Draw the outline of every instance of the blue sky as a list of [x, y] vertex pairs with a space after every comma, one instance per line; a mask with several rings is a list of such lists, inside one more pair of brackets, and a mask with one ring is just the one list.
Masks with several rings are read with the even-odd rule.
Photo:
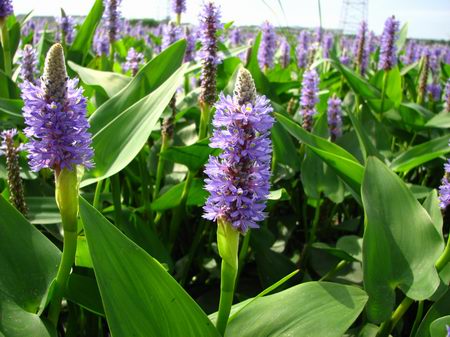
[[[369, 0], [368, 17], [369, 27], [377, 33], [381, 32], [385, 18], [393, 13], [402, 23], [409, 22], [409, 36], [419, 38], [436, 38], [450, 40], [450, 0]], [[265, 20], [269, 20], [276, 25], [295, 25], [309, 27], [318, 26], [319, 22], [317, 0], [215, 0], [222, 8], [223, 22], [233, 21], [237, 24], [259, 24]], [[25, 13], [34, 8], [34, 15], [59, 15], [59, 8], [63, 7], [69, 15], [83, 15], [87, 14], [93, 2], [92, 0], [13, 0], [16, 13]], [[163, 18], [168, 14], [169, 0], [122, 0], [122, 14], [128, 18], [136, 18], [151, 17], [159, 19]], [[323, 25], [327, 28], [339, 28], [342, 0], [321, 0]], [[197, 23], [197, 14], [203, 0], [187, 0], [188, 11], [182, 20], [193, 23]], [[279, 1], [283, 5], [284, 12], [280, 9]]]

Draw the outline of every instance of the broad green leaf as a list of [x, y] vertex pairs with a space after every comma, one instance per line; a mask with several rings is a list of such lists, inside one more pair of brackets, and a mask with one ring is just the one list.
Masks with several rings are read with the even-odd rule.
[[450, 128], [450, 113], [446, 112], [443, 112], [437, 115], [436, 115], [426, 122], [425, 126], [428, 127], [439, 128], [446, 129]]
[[40, 337], [56, 336], [56, 331], [48, 321], [39, 317], [44, 308], [48, 291], [52, 281], [55, 277], [60, 260], [60, 250], [33, 226], [1, 196], [0, 197], [0, 297], [0, 332], [9, 337], [35, 336]]
[[397, 172], [406, 172], [438, 157], [450, 152], [449, 140], [450, 138], [448, 135], [443, 136], [415, 146], [404, 152], [394, 159], [390, 165], [391, 169]]
[[[153, 92], [122, 112], [118, 113], [115, 119], [93, 134], [93, 146], [95, 153], [94, 158], [95, 168], [90, 171], [88, 176], [82, 181], [81, 186], [85, 186], [106, 178], [118, 172], [128, 165], [139, 152], [146, 142], [164, 110], [171, 100], [173, 95], [182, 81], [186, 65], [184, 65], [177, 71], [163, 84]], [[101, 108], [109, 103], [104, 103]]]
[[12, 99], [0, 98], [0, 111], [4, 113], [13, 117], [22, 119], [22, 113], [23, 101], [20, 99]]
[[312, 336], [331, 337], [341, 337], [357, 318], [363, 309], [367, 299], [366, 292], [356, 287], [324, 282], [308, 282], [268, 296], [255, 299], [249, 304], [241, 303], [236, 305], [235, 313], [229, 322], [225, 333], [225, 337], [247, 337], [264, 336], [268, 337], [289, 336], [303, 337]]
[[275, 169], [274, 175], [278, 173], [278, 170], [282, 176], [282, 171], [288, 171], [284, 174], [289, 177], [300, 170], [301, 161], [296, 148], [291, 137], [278, 121], [273, 126], [271, 131], [271, 135], [273, 147], [273, 153], [277, 166]]
[[[157, 211], [162, 211], [176, 207], [180, 204], [180, 197], [182, 194], [185, 185], [184, 181], [176, 185], [175, 185], [169, 189], [158, 198], [152, 202], [151, 206], [152, 210]], [[204, 189], [204, 184], [203, 180], [195, 178], [191, 185], [186, 203], [189, 206], [198, 206], [204, 204], [205, 201], [208, 194]]]
[[187, 166], [190, 171], [195, 172], [202, 168], [208, 159], [210, 155], [217, 154], [219, 150], [209, 147], [209, 140], [202, 140], [194, 144], [186, 146], [174, 146], [170, 147], [165, 151], [159, 154], [164, 158], [173, 162], [179, 163]]
[[61, 223], [61, 217], [54, 197], [27, 197], [26, 200], [29, 211], [28, 212], [28, 217], [29, 221], [33, 224], [42, 224], [40, 225], [50, 224]]
[[402, 128], [406, 125], [410, 127], [418, 129], [422, 129], [426, 125], [427, 121], [435, 115], [430, 111], [422, 106], [412, 102], [400, 104], [398, 111], [394, 110], [389, 111], [385, 116], [392, 120], [399, 122], [398, 126]]
[[440, 201], [437, 192], [434, 188], [428, 195], [424, 202], [423, 201], [423, 206], [428, 213], [434, 224], [437, 230], [440, 234], [442, 233], [443, 223], [443, 218], [442, 211], [439, 205]]
[[130, 240], [83, 199], [80, 199], [80, 211], [94, 267], [96, 277], [109, 327], [113, 336], [137, 336], [160, 337], [187, 336], [197, 337], [220, 336], [206, 315], [195, 302], [183, 289], [164, 269], [158, 262]]
[[395, 107], [398, 107], [402, 101], [403, 93], [402, 84], [402, 80], [398, 66], [396, 66], [387, 72], [388, 79], [386, 87], [386, 94], [394, 104]]
[[[441, 317], [450, 315], [450, 290], [446, 290], [448, 291], [437, 301], [431, 306], [422, 321], [414, 337], [431, 337], [430, 330], [431, 324], [437, 319], [441, 318]], [[442, 336], [446, 336], [443, 333]]]
[[449, 315], [439, 318], [432, 322], [430, 326], [430, 336], [433, 337], [442, 337], [448, 335], [447, 330], [448, 332], [447, 327], [450, 327], [450, 315]]
[[103, 0], [95, 0], [94, 4], [86, 18], [84, 19], [82, 24], [79, 28], [74, 40], [68, 51], [67, 59], [72, 61], [78, 64], [84, 65], [85, 60], [91, 48], [94, 35], [97, 27], [101, 20], [103, 12]]
[[369, 295], [369, 300], [367, 310], [369, 319], [376, 322], [381, 322], [389, 318], [395, 303], [395, 288], [398, 287], [409, 297], [416, 300], [423, 300], [431, 296], [439, 285], [439, 277], [434, 265], [443, 250], [443, 241], [441, 235], [436, 229], [429, 215], [401, 179], [379, 160], [374, 157], [370, 157], [367, 164], [362, 185], [362, 197], [365, 213], [365, 229], [363, 243], [363, 265], [365, 289]]
[[276, 118], [289, 133], [305, 144], [333, 169], [336, 173], [353, 191], [358, 196], [360, 192], [360, 187], [363, 175], [364, 169], [355, 157], [339, 146], [324, 139], [311, 134], [305, 130], [293, 121], [283, 115], [276, 113]]
[[402, 50], [405, 44], [407, 39], [408, 27], [408, 22], [406, 22], [402, 27], [398, 35], [398, 37], [396, 41], [396, 48], [398, 51]]
[[76, 72], [82, 81], [86, 84], [94, 87], [103, 89], [107, 96], [111, 97], [115, 95], [125, 87], [131, 80], [131, 78], [127, 76], [118, 73], [102, 71], [86, 68], [68, 60], [69, 67]]
[[69, 300], [92, 312], [102, 316], [106, 316], [105, 315], [98, 287], [96, 281], [94, 277], [87, 276], [75, 273], [71, 273], [68, 283], [65, 297]]

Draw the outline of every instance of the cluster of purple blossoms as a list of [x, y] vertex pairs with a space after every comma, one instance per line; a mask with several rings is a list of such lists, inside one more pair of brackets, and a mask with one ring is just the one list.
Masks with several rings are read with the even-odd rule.
[[200, 101], [213, 105], [216, 100], [216, 81], [217, 65], [221, 62], [218, 53], [218, 38], [217, 33], [222, 27], [220, 20], [220, 8], [212, 2], [209, 2], [204, 5], [200, 14], [199, 35], [201, 43], [200, 57], [201, 57], [202, 67], [200, 79], [202, 91], [200, 97]]
[[12, 1], [10, 0], [0, 0], [0, 20], [1, 20], [12, 14], [13, 14], [13, 10]]
[[296, 50], [297, 64], [299, 68], [305, 68], [307, 65], [308, 60], [309, 40], [309, 36], [308, 31], [304, 30], [300, 32], [298, 39], [298, 44], [296, 48]]
[[240, 29], [236, 27], [230, 32], [230, 42], [232, 46], [236, 47], [241, 45], [243, 41], [242, 35]]
[[165, 49], [174, 43], [182, 38], [182, 32], [181, 28], [174, 23], [170, 21], [164, 28], [163, 32], [162, 45], [162, 49]]
[[334, 141], [342, 135], [342, 112], [341, 105], [342, 103], [340, 99], [336, 97], [332, 97], [328, 99], [327, 117], [331, 138], [331, 140]]
[[360, 74], [364, 75], [367, 69], [369, 61], [368, 35], [368, 30], [366, 21], [362, 21], [359, 28], [358, 33], [355, 40], [353, 53], [356, 57], [355, 61], [357, 69], [358, 69]]
[[23, 113], [27, 127], [23, 131], [30, 140], [26, 145], [30, 166], [33, 171], [38, 171], [43, 168], [50, 168], [58, 172], [65, 168], [73, 171], [75, 165], [83, 165], [88, 168], [93, 166], [92, 160], [93, 152], [91, 145], [91, 136], [88, 132], [89, 124], [86, 118], [86, 99], [82, 93], [82, 88], [77, 88], [78, 79], [68, 79], [65, 64], [63, 48], [60, 44], [55, 44], [49, 50], [45, 64], [44, 74], [40, 83], [36, 85], [27, 81], [21, 84], [22, 96], [24, 103]]
[[412, 64], [418, 60], [416, 51], [417, 47], [417, 43], [413, 40], [411, 40], [406, 44], [405, 53], [401, 58], [403, 63], [406, 65]]
[[73, 42], [74, 36], [74, 20], [72, 17], [63, 15], [59, 18], [59, 22], [60, 28], [61, 40], [64, 36], [65, 40], [65, 43], [70, 44]]
[[195, 60], [196, 48], [196, 34], [188, 27], [186, 27], [185, 30], [186, 47], [184, 59], [184, 62], [190, 62]]
[[[444, 167], [444, 169], [445, 173], [443, 179], [442, 177], [441, 185], [439, 188], [439, 193], [440, 205], [441, 209], [445, 210], [450, 203], [450, 181], [449, 183], [450, 175], [450, 159], [448, 159], [446, 164], [445, 162]], [[449, 145], [450, 147], [450, 142]]]
[[210, 146], [224, 150], [218, 157], [210, 156], [209, 161], [205, 168], [205, 172], [207, 176], [205, 188], [210, 194], [204, 207], [204, 218], [214, 221], [220, 220], [230, 224], [238, 231], [245, 234], [249, 228], [259, 228], [257, 222], [265, 219], [265, 203], [269, 194], [270, 180], [271, 143], [270, 136], [270, 130], [274, 122], [271, 115], [272, 109], [268, 100], [263, 96], [257, 96], [253, 80], [249, 72], [242, 69], [239, 74], [237, 83], [233, 97], [221, 94], [219, 101], [215, 104], [216, 111], [213, 123], [215, 130], [211, 140]]
[[391, 69], [396, 66], [397, 61], [396, 48], [396, 42], [399, 29], [399, 21], [395, 20], [394, 15], [386, 20], [383, 33], [381, 37], [380, 54], [378, 68], [387, 71]]
[[428, 96], [430, 101], [438, 102], [440, 100], [441, 96], [441, 85], [438, 83], [434, 82], [427, 85], [427, 90]]
[[290, 62], [290, 53], [291, 49], [290, 45], [287, 40], [287, 39], [283, 38], [281, 44], [280, 43], [281, 55], [280, 62], [282, 67], [285, 68], [289, 66]]
[[261, 28], [262, 32], [261, 42], [259, 47], [258, 54], [258, 61], [261, 69], [269, 69], [273, 67], [274, 63], [274, 57], [276, 50], [276, 39], [277, 41], [275, 30], [273, 26], [267, 21], [263, 23]]
[[105, 25], [108, 35], [109, 43], [112, 44], [117, 40], [119, 36], [120, 22], [120, 13], [119, 6], [122, 0], [104, 0], [106, 25]]
[[334, 40], [332, 34], [328, 33], [327, 35], [326, 33], [323, 39], [322, 54], [323, 58], [329, 58], [330, 56], [330, 52], [332, 48]]
[[28, 81], [34, 83], [38, 73], [37, 65], [38, 63], [36, 51], [31, 45], [28, 44], [24, 46], [23, 50], [20, 54], [20, 61], [19, 59], [20, 67], [20, 71], [19, 75], [22, 81]]
[[185, 12], [186, 12], [186, 0], [172, 0], [172, 9], [175, 14], [180, 15]]
[[318, 95], [319, 78], [316, 71], [313, 69], [305, 71], [303, 76], [301, 93], [300, 102], [301, 110], [300, 112], [302, 116], [303, 120], [303, 128], [308, 131], [312, 131], [313, 120], [313, 116], [317, 113], [316, 106], [319, 100]]
[[373, 31], [370, 31], [368, 37], [368, 45], [369, 53], [374, 53], [376, 50], [379, 43], [379, 39], [378, 38]]
[[448, 112], [450, 112], [450, 79], [448, 79], [445, 87], [444, 98], [445, 111]]
[[136, 76], [137, 72], [139, 71], [139, 67], [144, 64], [144, 56], [142, 53], [138, 52], [133, 48], [130, 48], [127, 54], [126, 61], [123, 66], [123, 70], [126, 72], [130, 70], [131, 70], [132, 76]]
[[105, 56], [109, 55], [110, 49], [108, 34], [104, 29], [97, 29], [97, 30], [94, 36], [93, 43], [93, 48], [96, 55], [99, 56], [105, 55]]

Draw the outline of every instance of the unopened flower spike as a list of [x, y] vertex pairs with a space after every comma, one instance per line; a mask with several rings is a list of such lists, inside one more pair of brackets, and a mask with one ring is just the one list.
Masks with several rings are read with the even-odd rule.
[[24, 195], [24, 192], [22, 180], [20, 176], [20, 169], [19, 162], [18, 158], [21, 147], [17, 147], [14, 143], [14, 138], [17, 133], [16, 129], [9, 130], [3, 131], [0, 135], [2, 139], [0, 150], [4, 153], [6, 157], [7, 177], [7, 181], [9, 186], [10, 196], [10, 201], [13, 206], [20, 212], [24, 215], [26, 215], [28, 211]]

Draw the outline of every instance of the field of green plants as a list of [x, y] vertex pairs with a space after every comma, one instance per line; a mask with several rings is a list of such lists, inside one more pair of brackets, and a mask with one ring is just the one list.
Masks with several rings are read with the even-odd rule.
[[408, 39], [408, 23], [389, 15], [379, 37], [362, 21], [355, 36], [318, 29], [299, 29], [262, 22], [260, 27], [241, 27], [221, 19], [221, 9], [227, 1], [205, 2], [198, 10], [198, 24], [188, 24], [183, 20], [189, 1], [173, 0], [171, 21], [126, 21], [120, 13], [127, 1], [93, 0], [86, 18], [74, 17], [62, 10], [59, 18], [41, 18], [14, 14], [14, 0], [0, 0], [0, 337], [308, 337], [450, 337], [450, 159], [450, 42]]

